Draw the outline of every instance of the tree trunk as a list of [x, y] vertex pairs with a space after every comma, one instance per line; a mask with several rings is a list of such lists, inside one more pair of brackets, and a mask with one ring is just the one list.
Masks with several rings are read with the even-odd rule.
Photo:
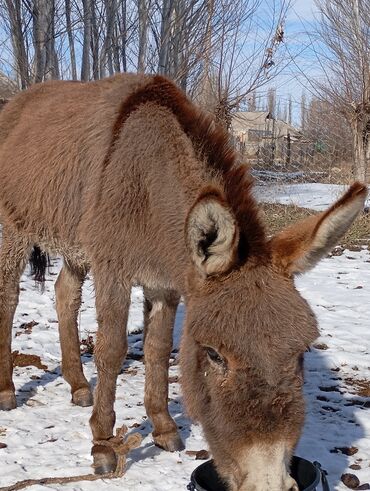
[[216, 121], [220, 124], [228, 131], [230, 130], [232, 121], [232, 117], [231, 108], [226, 98], [224, 98], [219, 101], [218, 102], [216, 107], [214, 111], [214, 115], [216, 119]]
[[356, 114], [356, 118], [352, 123], [352, 127], [354, 150], [353, 175], [355, 179], [365, 183], [369, 179], [370, 165], [370, 113], [365, 113]]
[[[179, 85], [184, 92], [187, 92], [188, 88], [188, 80], [190, 68], [188, 63], [190, 50], [189, 49], [189, 37], [191, 37], [191, 31], [187, 28], [182, 28], [181, 31], [181, 42], [181, 46], [179, 45], [177, 50], [178, 62], [179, 69], [180, 73], [176, 73], [176, 79]], [[185, 52], [184, 46], [187, 48]], [[184, 14], [184, 18], [186, 17]]]
[[21, 88], [23, 89], [27, 88], [30, 82], [29, 77], [29, 69], [27, 56], [25, 46], [24, 37], [22, 29], [21, 12], [21, 7], [20, 0], [6, 0], [6, 5], [10, 21], [11, 35], [14, 56], [17, 73]]
[[84, 21], [83, 44], [83, 48], [81, 70], [81, 81], [88, 81], [90, 78], [90, 56], [91, 34], [91, 27], [92, 9], [91, 0], [83, 0], [83, 15]]
[[32, 13], [33, 21], [33, 31], [35, 55], [35, 70], [34, 79], [36, 83], [49, 79], [59, 79], [59, 73], [58, 59], [55, 49], [55, 7], [54, 0], [34, 0]]
[[[206, 10], [206, 24], [204, 38], [204, 48], [202, 58], [202, 66], [200, 79], [198, 85], [198, 99], [200, 104], [204, 107], [210, 107], [211, 104], [213, 110], [216, 102], [212, 84], [212, 79], [213, 77], [211, 65], [212, 40], [213, 34], [213, 21], [215, 13], [215, 0], [205, 0]], [[185, 32], [186, 46], [189, 42], [189, 33]]]
[[122, 66], [122, 70], [123, 72], [127, 72], [127, 9], [126, 0], [122, 0], [122, 17], [120, 29], [122, 46], [121, 50]]
[[291, 136], [289, 131], [287, 134], [286, 157], [286, 164], [287, 168], [290, 164], [291, 162]]
[[138, 60], [137, 68], [138, 72], [144, 72], [146, 67], [147, 41], [148, 43], [148, 27], [149, 3], [145, 0], [138, 0], [139, 32]]
[[171, 39], [172, 46], [171, 55], [168, 60], [168, 72], [171, 78], [177, 81], [182, 89], [186, 92], [187, 80], [187, 76], [189, 71], [188, 58], [189, 34], [189, 30], [192, 28], [188, 24], [186, 5], [184, 1], [175, 1], [172, 9], [173, 13], [170, 12], [170, 15], [173, 20], [169, 26], [170, 30], [169, 34]]
[[272, 118], [276, 118], [277, 113], [276, 109], [276, 90], [275, 88], [270, 88], [268, 91], [267, 99], [268, 98], [267, 104], [267, 109]]
[[114, 34], [112, 48], [113, 57], [114, 69], [115, 72], [118, 73], [121, 71], [120, 60], [120, 56], [119, 35], [119, 28], [117, 23], [115, 23], [114, 30]]
[[57, 54], [55, 48], [55, 4], [54, 0], [48, 0], [46, 3], [44, 0], [43, 4], [46, 12], [46, 30], [44, 34], [45, 36], [46, 62], [44, 78], [45, 80], [54, 79], [59, 79], [59, 67]]
[[74, 41], [73, 37], [71, 21], [71, 0], [65, 0], [66, 20], [66, 25], [69, 45], [70, 57], [71, 67], [72, 79], [77, 81], [76, 55], [75, 57], [75, 54]]
[[106, 74], [106, 69], [108, 65], [108, 74], [112, 76], [114, 72], [113, 67], [113, 55], [112, 57], [113, 49], [114, 21], [117, 9], [117, 5], [116, 0], [105, 0], [106, 26], [106, 30], [105, 37], [102, 49], [100, 55], [100, 78], [104, 78]]
[[[55, 4], [54, 0], [35, 0], [28, 7], [32, 17], [34, 58], [33, 79], [36, 83], [48, 79], [59, 79], [59, 63], [57, 54], [55, 48]], [[26, 49], [27, 37], [24, 36], [22, 28], [22, 13], [20, 0], [6, 0], [6, 4], [10, 19], [13, 49], [16, 60], [18, 74], [22, 88], [26, 88], [30, 83], [29, 67], [27, 53]]]
[[171, 32], [171, 17], [173, 6], [173, 0], [163, 0], [161, 15], [161, 23], [160, 44], [158, 64], [158, 73], [165, 75], [169, 75], [169, 56], [170, 46], [172, 39]]
[[46, 49], [45, 45], [47, 26], [47, 12], [43, 5], [42, 6], [40, 0], [34, 0], [33, 11], [32, 10], [33, 22], [33, 31], [34, 43], [35, 57], [34, 80], [37, 84], [43, 80], [46, 69]]
[[90, 46], [91, 44], [92, 60], [92, 75], [94, 80], [99, 80], [99, 32], [96, 15], [96, 4], [94, 1], [91, 6], [91, 21], [92, 27]]
[[292, 125], [292, 104], [293, 106], [292, 100], [292, 96], [289, 97], [288, 108], [288, 124], [291, 125]]
[[301, 127], [302, 131], [305, 131], [306, 130], [307, 122], [307, 109], [306, 98], [305, 94], [302, 94], [301, 99]]

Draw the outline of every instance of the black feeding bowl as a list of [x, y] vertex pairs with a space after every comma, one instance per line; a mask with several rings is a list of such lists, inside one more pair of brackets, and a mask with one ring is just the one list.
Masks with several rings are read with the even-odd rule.
[[[305, 459], [294, 456], [291, 463], [291, 475], [297, 482], [300, 491], [314, 491], [320, 482], [322, 476], [323, 480], [323, 488], [325, 491], [329, 491], [328, 485], [324, 475], [321, 470], [320, 465], [316, 463], [314, 464]], [[220, 479], [213, 464], [213, 460], [209, 460], [196, 468], [191, 475], [191, 482], [188, 487], [189, 490], [194, 491], [227, 491], [227, 489]]]

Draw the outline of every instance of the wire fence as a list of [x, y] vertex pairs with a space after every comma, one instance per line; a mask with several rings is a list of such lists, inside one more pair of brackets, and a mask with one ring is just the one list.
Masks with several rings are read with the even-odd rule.
[[341, 115], [337, 114], [327, 104], [311, 103], [303, 108], [300, 103], [301, 122], [295, 125], [278, 118], [268, 111], [242, 111], [235, 113], [233, 117], [231, 133], [236, 148], [243, 156], [246, 162], [250, 164], [258, 181], [263, 182], [315, 182], [339, 184], [348, 184], [353, 181], [353, 171], [354, 157], [353, 138], [349, 124]]

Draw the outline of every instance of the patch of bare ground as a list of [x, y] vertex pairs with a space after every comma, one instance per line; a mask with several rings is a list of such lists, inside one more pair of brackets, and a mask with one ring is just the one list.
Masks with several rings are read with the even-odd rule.
[[185, 453], [189, 456], [191, 457], [195, 457], [195, 460], [208, 460], [209, 458], [209, 452], [206, 450], [202, 449], [202, 450], [195, 451], [191, 450], [187, 450]]
[[20, 353], [17, 351], [13, 351], [12, 354], [13, 363], [13, 367], [24, 367], [33, 366], [40, 369], [47, 370], [48, 368], [47, 366], [42, 363], [40, 358], [38, 355], [34, 355], [30, 354]]
[[[286, 226], [292, 224], [298, 220], [303, 219], [318, 212], [293, 205], [287, 205], [272, 203], [262, 203], [261, 205], [268, 232], [271, 236]], [[357, 219], [341, 241], [342, 248], [339, 248], [340, 254], [343, 252], [344, 248], [355, 251], [360, 250], [364, 246], [369, 248], [370, 242], [370, 211], [364, 211]], [[333, 254], [338, 255], [338, 252]]]
[[346, 384], [351, 387], [350, 388], [351, 392], [362, 397], [369, 397], [370, 399], [370, 380], [362, 379], [346, 378], [345, 380]]
[[88, 354], [93, 355], [95, 346], [93, 336], [89, 334], [86, 338], [81, 339], [80, 346], [80, 351], [81, 355], [84, 355]]
[[15, 337], [17, 337], [23, 334], [31, 334], [34, 326], [38, 325], [38, 322], [34, 321], [33, 321], [26, 323], [22, 323], [18, 328], [22, 330], [16, 332]]

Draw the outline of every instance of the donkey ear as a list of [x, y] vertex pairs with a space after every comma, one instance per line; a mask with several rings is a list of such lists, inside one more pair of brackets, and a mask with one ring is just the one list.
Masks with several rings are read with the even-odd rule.
[[232, 212], [218, 190], [211, 188], [201, 195], [191, 209], [188, 215], [185, 226], [186, 242], [191, 258], [194, 263], [204, 276], [225, 272], [232, 266], [236, 259], [239, 234], [235, 218]]
[[284, 229], [271, 240], [273, 262], [278, 266], [286, 271], [289, 275], [305, 272], [317, 264], [321, 258], [325, 256], [337, 243], [339, 239], [343, 236], [363, 208], [367, 194], [367, 190], [366, 186], [360, 183], [354, 183], [344, 195], [341, 199], [340, 199], [325, 212], [312, 216]]

